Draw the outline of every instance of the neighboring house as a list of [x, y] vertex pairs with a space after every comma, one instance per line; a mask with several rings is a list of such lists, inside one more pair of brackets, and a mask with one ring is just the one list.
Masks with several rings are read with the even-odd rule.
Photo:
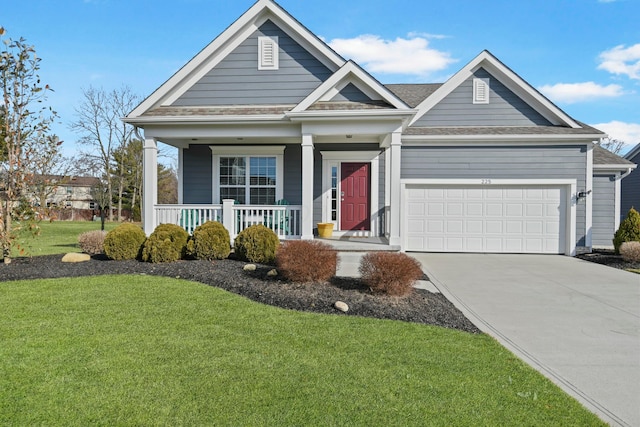
[[[629, 175], [622, 183], [621, 217], [624, 218], [630, 209], [633, 207], [637, 210], [640, 210], [640, 172], [637, 168], [629, 174]], [[639, 143], [634, 147], [625, 155], [625, 159], [636, 165], [640, 164], [640, 143]]]
[[[260, 0], [128, 115], [124, 121], [144, 130], [144, 191], [143, 222], [147, 235], [161, 222], [174, 222], [189, 229], [207, 219], [221, 220], [233, 235], [252, 223], [265, 223], [285, 238], [313, 239], [316, 223], [333, 223], [336, 236], [382, 236], [405, 251], [548, 253], [572, 254], [590, 249], [601, 218], [593, 215], [600, 191], [594, 191], [594, 143], [607, 135], [570, 117], [490, 53], [485, 50], [443, 84], [382, 84], [352, 61], [345, 60], [272, 0]], [[179, 148], [179, 205], [157, 206], [157, 141]]]
[[33, 196], [35, 205], [50, 208], [70, 208], [82, 210], [91, 210], [98, 209], [97, 204], [91, 194], [91, 189], [100, 182], [98, 178], [92, 177], [52, 175], [36, 176], [36, 190]]
[[613, 248], [613, 236], [620, 223], [621, 213], [621, 189], [627, 182], [629, 173], [637, 166], [625, 159], [599, 146], [595, 146], [593, 150], [593, 157], [592, 208], [593, 221], [592, 232], [592, 248]]

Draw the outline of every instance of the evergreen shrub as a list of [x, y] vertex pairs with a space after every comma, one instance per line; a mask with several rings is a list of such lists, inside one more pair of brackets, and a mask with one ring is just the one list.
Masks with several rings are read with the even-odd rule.
[[279, 244], [278, 236], [269, 228], [261, 224], [257, 224], [249, 227], [238, 234], [234, 241], [234, 250], [237, 257], [241, 260], [252, 262], [268, 264], [274, 262]]
[[142, 228], [136, 225], [128, 223], [123, 223], [106, 234], [104, 241], [104, 252], [110, 259], [117, 260], [123, 260], [136, 259], [140, 256], [141, 249], [146, 239], [146, 236]]

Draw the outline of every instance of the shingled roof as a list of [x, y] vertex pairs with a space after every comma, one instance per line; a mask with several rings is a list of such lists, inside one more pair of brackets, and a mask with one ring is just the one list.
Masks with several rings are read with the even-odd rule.
[[635, 164], [628, 160], [613, 153], [603, 148], [598, 145], [595, 145], [593, 151], [593, 162], [594, 166], [599, 165], [611, 165], [630, 166]]
[[383, 85], [413, 109], [442, 86], [441, 82], [436, 84], [391, 84]]

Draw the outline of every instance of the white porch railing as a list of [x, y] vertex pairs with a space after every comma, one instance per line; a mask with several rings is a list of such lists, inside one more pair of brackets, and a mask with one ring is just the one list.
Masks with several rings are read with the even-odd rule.
[[302, 207], [298, 205], [236, 205], [230, 200], [221, 205], [158, 205], [154, 207], [156, 225], [167, 223], [175, 224], [184, 228], [191, 234], [197, 226], [207, 221], [217, 221], [222, 223], [228, 231], [233, 241], [239, 232], [254, 224], [262, 224], [271, 229], [282, 239], [300, 238], [301, 232], [301, 219]]

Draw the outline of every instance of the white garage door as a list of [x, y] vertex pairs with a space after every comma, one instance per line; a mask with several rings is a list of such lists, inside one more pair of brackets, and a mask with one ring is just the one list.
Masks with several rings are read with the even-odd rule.
[[564, 186], [479, 186], [407, 185], [405, 192], [405, 213], [406, 251], [457, 252], [520, 253], [565, 253], [566, 196]]

